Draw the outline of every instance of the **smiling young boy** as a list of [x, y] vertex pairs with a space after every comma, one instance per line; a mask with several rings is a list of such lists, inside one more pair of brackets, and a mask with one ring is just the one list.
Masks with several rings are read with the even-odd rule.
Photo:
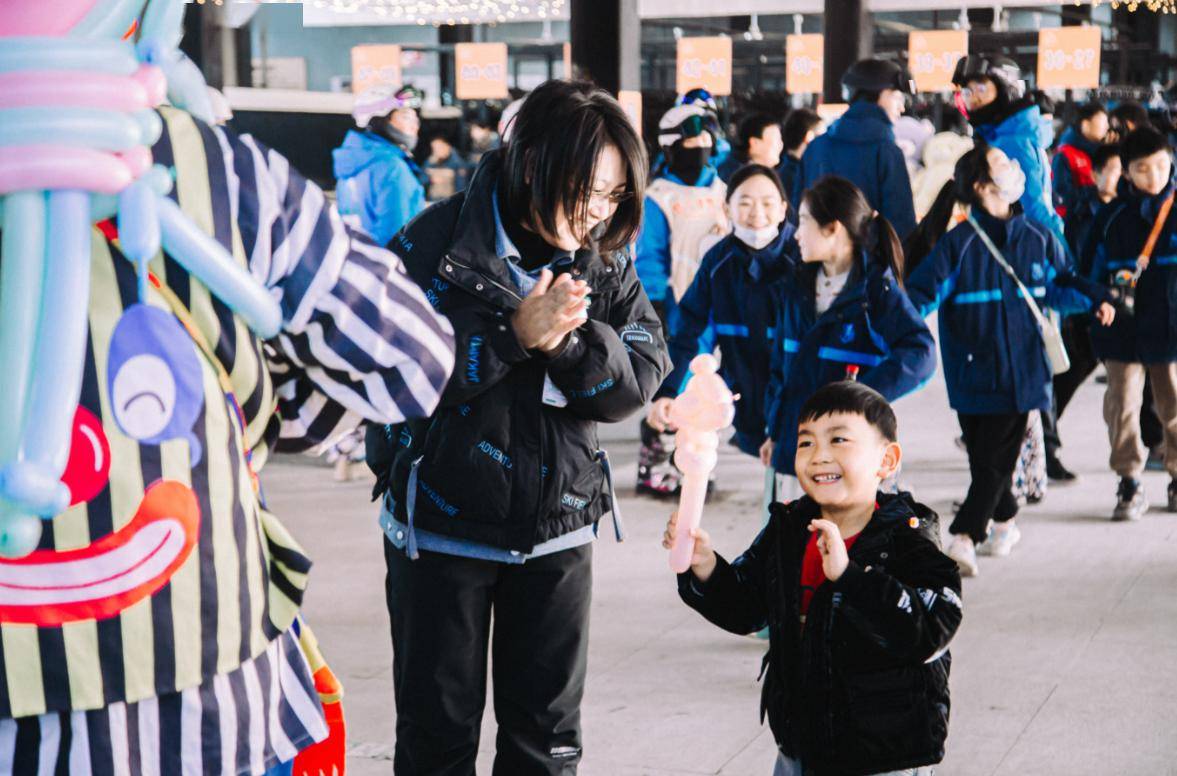
[[[884, 398], [864, 384], [847, 381], [821, 387], [802, 407], [795, 469], [806, 496], [788, 504], [773, 503], [770, 521], [748, 550], [731, 564], [713, 551], [707, 531], [696, 529], [691, 569], [678, 577], [680, 597], [709, 621], [731, 632], [745, 634], [769, 627], [769, 646], [761, 705], [780, 749], [775, 776], [822, 774], [887, 774], [899, 770], [924, 776], [943, 756], [948, 723], [950, 654], [946, 649], [961, 620], [960, 577], [955, 563], [939, 551], [937, 516], [905, 494], [879, 494], [878, 485], [897, 470], [901, 457], [895, 414]], [[671, 545], [677, 514], [669, 522], [663, 546]]]

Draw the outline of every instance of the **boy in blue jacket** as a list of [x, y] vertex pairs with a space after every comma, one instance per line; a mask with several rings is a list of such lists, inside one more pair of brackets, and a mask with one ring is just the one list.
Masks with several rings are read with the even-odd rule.
[[843, 76], [842, 83], [851, 103], [850, 108], [821, 135], [810, 142], [803, 156], [791, 195], [792, 203], [800, 203], [802, 193], [823, 176], [836, 175], [847, 179], [860, 189], [871, 206], [890, 222], [901, 239], [905, 239], [916, 226], [914, 203], [908, 171], [903, 153], [896, 143], [893, 125], [904, 114], [906, 98], [915, 91], [909, 75], [895, 63], [874, 59], [856, 62]]
[[356, 111], [357, 124], [366, 128], [361, 132], [350, 129], [341, 147], [333, 151], [339, 210], [344, 219], [363, 229], [379, 245], [386, 245], [396, 233], [425, 207], [425, 174], [411, 156], [418, 142], [420, 122], [417, 112], [421, 105], [420, 92], [408, 85], [387, 96], [375, 94], [360, 98]]
[[1177, 512], [1177, 438], [1177, 330], [1174, 326], [1176, 310], [1170, 296], [1177, 278], [1177, 215], [1172, 208], [1174, 193], [1172, 153], [1165, 136], [1148, 126], [1130, 132], [1121, 145], [1121, 157], [1127, 186], [1117, 198], [1099, 212], [1083, 250], [1083, 263], [1091, 267], [1090, 278], [1115, 290], [1129, 314], [1119, 315], [1111, 328], [1091, 331], [1094, 354], [1105, 361], [1109, 378], [1103, 409], [1112, 449], [1109, 465], [1121, 477], [1113, 520], [1136, 520], [1149, 508], [1139, 478], [1146, 459], [1138, 425], [1146, 371], [1151, 378], [1154, 399], [1164, 430], [1166, 448], [1165, 465], [1171, 479], [1167, 494], [1169, 511]]
[[706, 254], [692, 284], [680, 301], [676, 325], [668, 342], [674, 367], [656, 394], [647, 419], [648, 425], [661, 432], [670, 430], [670, 406], [689, 378], [689, 363], [696, 354], [712, 351], [717, 344], [722, 352], [720, 373], [733, 393], [739, 395], [734, 422], [736, 447], [748, 455], [757, 456], [765, 438], [765, 397], [775, 321], [776, 286], [792, 265], [796, 248], [793, 226], [787, 222], [784, 190], [772, 167], [753, 164], [744, 166], [731, 177], [727, 207], [734, 231]]
[[848, 367], [860, 371], [858, 379], [891, 401], [914, 390], [931, 377], [935, 367], [934, 339], [901, 287], [903, 253], [888, 221], [873, 211], [862, 192], [846, 179], [830, 176], [817, 182], [801, 199], [797, 238], [802, 263], [780, 284], [771, 373], [766, 401], [769, 437], [761, 451], [762, 460], [776, 472], [768, 494], [771, 500], [790, 500], [800, 495], [793, 462], [796, 447], [798, 419], [802, 403], [820, 386], [846, 378]]
[[989, 239], [1032, 297], [1057, 310], [1088, 310], [1092, 301], [1102, 302], [1096, 317], [1106, 325], [1115, 317], [1106, 293], [1070, 272], [1063, 246], [1050, 231], [1021, 213], [1017, 205], [1023, 194], [1023, 176], [1000, 149], [980, 143], [957, 161], [953, 179], [946, 183], [920, 230], [945, 230], [957, 202], [969, 207], [969, 220], [927, 242], [935, 247], [908, 279], [908, 294], [924, 315], [939, 308], [940, 343], [950, 404], [957, 411], [969, 459], [971, 482], [968, 493], [949, 531], [954, 536], [947, 550], [966, 577], [978, 574], [977, 553], [1006, 556], [1021, 534], [1013, 521], [1019, 505], [1009, 489], [1030, 412], [1049, 408], [1052, 371], [1036, 319], [1018, 284], [1009, 276], [985, 241]]
[[1054, 207], [1050, 165], [1041, 136], [1041, 111], [1031, 98], [1026, 96], [1020, 70], [1015, 62], [1001, 55], [963, 56], [957, 65], [952, 81], [961, 89], [960, 98], [966, 117], [980, 139], [1001, 150], [1008, 159], [1016, 163], [1025, 178], [1019, 203], [1025, 216], [1048, 228], [1065, 245], [1063, 222]]

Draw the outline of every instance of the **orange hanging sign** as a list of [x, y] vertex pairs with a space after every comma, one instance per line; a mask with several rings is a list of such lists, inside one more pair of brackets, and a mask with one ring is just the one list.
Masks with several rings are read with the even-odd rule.
[[938, 31], [914, 31], [909, 34], [909, 66], [919, 92], [951, 91], [954, 87], [952, 77], [958, 61], [968, 53], [968, 32], [961, 30], [940, 30]]
[[1043, 29], [1039, 31], [1039, 44], [1037, 74], [1037, 85], [1039, 89], [1096, 88], [1100, 85], [1101, 30], [1098, 26]]
[[623, 90], [618, 92], [618, 101], [626, 112], [640, 137], [642, 133], [642, 97], [640, 91], [631, 91]]
[[359, 95], [374, 87], [387, 86], [396, 89], [402, 85], [402, 51], [400, 45], [361, 45], [351, 48], [352, 76], [352, 90], [354, 95]]
[[456, 97], [461, 100], [506, 99], [509, 95], [507, 81], [508, 51], [506, 43], [458, 43], [455, 47]]
[[789, 34], [786, 39], [786, 91], [791, 94], [820, 93], [824, 90], [824, 36], [820, 34]]
[[732, 43], [730, 38], [722, 36], [708, 37], [682, 38], [677, 41], [677, 71], [676, 86], [678, 94], [683, 94], [692, 89], [701, 87], [708, 90], [712, 95], [719, 96], [732, 94]]

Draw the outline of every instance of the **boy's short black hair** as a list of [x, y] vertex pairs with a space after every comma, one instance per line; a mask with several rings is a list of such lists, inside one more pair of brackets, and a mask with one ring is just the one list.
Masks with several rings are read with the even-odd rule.
[[729, 180], [727, 188], [727, 196], [728, 202], [739, 187], [749, 179], [759, 175], [768, 179], [776, 188], [784, 200], [789, 201], [781, 181], [775, 170], [763, 165], [753, 163], [744, 165], [735, 171]]
[[1092, 100], [1082, 104], [1077, 108], [1076, 121], [1076, 125], [1088, 120], [1101, 113], [1107, 115], [1107, 109], [1102, 102], [1096, 100]]
[[897, 420], [893, 410], [885, 398], [875, 390], [861, 383], [850, 380], [844, 380], [825, 385], [812, 394], [802, 406], [798, 423], [806, 423], [832, 414], [846, 414], [862, 416], [865, 420], [877, 429], [888, 442], [897, 442]]
[[783, 140], [786, 151], [792, 151], [799, 147], [804, 141], [807, 134], [821, 123], [822, 119], [815, 111], [805, 108], [798, 108], [790, 112], [783, 125]]
[[778, 119], [766, 113], [753, 113], [743, 118], [739, 123], [737, 133], [738, 143], [737, 148], [743, 158], [747, 159], [751, 138], [762, 138], [765, 130], [769, 127], [775, 125], [779, 126]]
[[1167, 137], [1149, 125], [1144, 125], [1134, 130], [1125, 137], [1120, 145], [1120, 154], [1125, 170], [1134, 161], [1154, 154], [1160, 151], [1171, 151]]
[[1106, 144], [1098, 146], [1091, 155], [1091, 160], [1093, 171], [1102, 171], [1110, 160], [1119, 157], [1121, 153], [1120, 144]]

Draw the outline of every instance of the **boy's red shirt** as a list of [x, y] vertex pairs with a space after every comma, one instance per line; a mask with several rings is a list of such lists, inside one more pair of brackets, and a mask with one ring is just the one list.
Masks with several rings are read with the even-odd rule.
[[[827, 580], [824, 574], [821, 554], [817, 546], [818, 532], [814, 532], [809, 536], [802, 562], [800, 582], [801, 587], [800, 610], [803, 622], [811, 601], [818, 587]], [[843, 540], [848, 552], [860, 534], [856, 534]]]

